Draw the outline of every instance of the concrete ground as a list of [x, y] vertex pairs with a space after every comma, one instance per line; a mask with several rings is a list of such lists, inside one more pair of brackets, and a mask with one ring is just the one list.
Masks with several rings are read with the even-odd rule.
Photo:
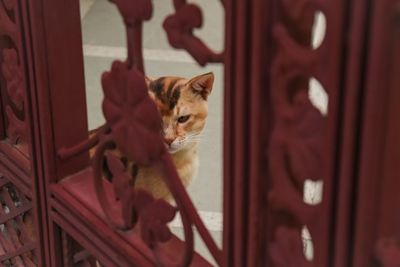
[[[153, 1], [154, 10], [152, 20], [144, 24], [143, 43], [145, 62], [146, 75], [153, 77], [172, 75], [176, 76], [189, 77], [212, 71], [215, 75], [215, 84], [209, 100], [209, 114], [200, 147], [200, 166], [198, 175], [188, 189], [190, 195], [201, 216], [218, 244], [221, 245], [222, 222], [222, 168], [223, 86], [223, 70], [221, 64], [212, 64], [201, 68], [185, 51], [172, 49], [168, 42], [161, 23], [167, 15], [173, 13], [172, 1]], [[81, 11], [83, 38], [87, 103], [90, 129], [94, 128], [102, 124], [104, 120], [101, 110], [101, 104], [103, 96], [100, 81], [101, 73], [109, 70], [113, 59], [124, 59], [126, 55], [125, 29], [121, 18], [115, 6], [106, 0], [81, 0]], [[219, 2], [214, 0], [199, 0], [190, 2], [195, 2], [208, 12], [203, 12], [205, 24], [203, 28], [195, 33], [218, 52], [223, 48], [223, 9]], [[211, 258], [202, 242], [196, 237], [196, 250], [209, 259]], [[179, 219], [175, 219], [171, 225], [173, 230], [178, 236], [182, 236], [182, 229]]]

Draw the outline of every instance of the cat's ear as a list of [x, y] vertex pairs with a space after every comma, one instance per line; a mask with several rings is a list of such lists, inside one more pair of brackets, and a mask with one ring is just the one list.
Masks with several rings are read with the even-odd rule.
[[153, 79], [147, 76], [145, 76], [145, 81], [148, 88], [149, 88], [150, 84], [153, 80]]
[[189, 81], [189, 85], [193, 91], [197, 94], [198, 94], [205, 100], [207, 100], [208, 95], [211, 93], [214, 80], [214, 75], [212, 72], [197, 76], [193, 78]]

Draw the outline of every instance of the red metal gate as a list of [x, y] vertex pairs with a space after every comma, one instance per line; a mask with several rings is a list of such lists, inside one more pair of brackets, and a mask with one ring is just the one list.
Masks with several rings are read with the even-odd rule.
[[[156, 121], [159, 115], [146, 93], [141, 42], [143, 21], [152, 19], [152, 0], [112, 0], [122, 15], [127, 31], [128, 56], [125, 62], [114, 62], [103, 76], [104, 101], [114, 102], [126, 109], [114, 109], [106, 106], [103, 110], [107, 122], [97, 136], [88, 137], [81, 37], [78, 1], [52, 0], [0, 0], [0, 62], [1, 66], [0, 137], [0, 266], [95, 266], [99, 262], [105, 266], [207, 266], [212, 265], [194, 251], [193, 227], [197, 229], [215, 261], [219, 266], [320, 266], [351, 267], [380, 266], [400, 266], [400, 213], [396, 211], [400, 198], [400, 125], [396, 117], [400, 112], [399, 68], [400, 62], [400, 2], [393, 0], [372, 1], [326, 0], [223, 0], [226, 33], [224, 53], [213, 52], [192, 31], [202, 25], [202, 9], [184, 0], [173, 0], [175, 13], [165, 19], [163, 26], [172, 47], [186, 50], [201, 66], [214, 61], [224, 64], [224, 211], [223, 248], [218, 248], [190, 200], [162, 143]], [[130, 190], [131, 177], [121, 174], [119, 160], [109, 158], [115, 177], [112, 183], [101, 179], [100, 170], [105, 151], [116, 145], [137, 163], [157, 165], [176, 201], [176, 207], [139, 190]], [[318, 110], [309, 97], [310, 78], [319, 83], [328, 96], [327, 114]], [[323, 183], [322, 198], [318, 204], [304, 201], [304, 191], [307, 183]], [[312, 45], [316, 13], [326, 20], [326, 30], [321, 44]], [[179, 212], [184, 226], [184, 241], [172, 235], [166, 225]], [[124, 112], [147, 112], [147, 123], [136, 119], [124, 120]], [[311, 254], [305, 253], [303, 241], [305, 228], [310, 235]], [[88, 149], [97, 145], [93, 160], [89, 159]], [[133, 132], [135, 142], [125, 137], [123, 131]], [[127, 94], [126, 84], [132, 85], [134, 92]]]

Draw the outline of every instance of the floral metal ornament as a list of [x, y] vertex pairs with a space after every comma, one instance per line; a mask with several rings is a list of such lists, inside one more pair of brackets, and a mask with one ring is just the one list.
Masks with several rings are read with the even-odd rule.
[[[6, 91], [4, 99], [4, 113], [6, 114], [7, 122], [7, 129], [6, 134], [12, 145], [25, 144], [28, 136], [25, 118], [25, 108], [24, 103], [26, 95], [26, 86], [24, 78], [24, 74], [22, 66], [24, 66], [24, 56], [20, 54], [21, 50], [21, 40], [20, 33], [18, 29], [18, 19], [19, 15], [12, 15], [18, 7], [18, 2], [14, 0], [3, 1], [3, 5], [0, 5], [0, 20], [2, 27], [0, 30], [0, 36], [7, 36], [10, 41], [8, 45], [2, 49], [1, 53], [2, 57], [1, 68], [1, 73], [4, 79]], [[25, 148], [21, 149], [25, 152]]]
[[161, 118], [154, 103], [147, 94], [147, 87], [143, 76], [137, 69], [128, 69], [126, 63], [118, 61], [113, 63], [111, 71], [103, 74], [102, 81], [104, 95], [103, 106], [103, 113], [110, 128], [112, 129], [111, 134], [119, 149], [126, 155], [140, 165], [148, 165], [152, 162], [158, 159], [165, 150], [161, 137]]
[[16, 107], [21, 111], [23, 107], [24, 95], [24, 88], [23, 84], [22, 71], [20, 65], [18, 61], [18, 55], [16, 49], [10, 48], [12, 49], [3, 49], [3, 58], [4, 60], [2, 64], [2, 72], [6, 80], [7, 92], [11, 100]]
[[151, 248], [155, 247], [157, 242], [166, 242], [171, 239], [172, 235], [171, 230], [167, 227], [167, 223], [172, 221], [176, 214], [177, 210], [166, 202], [162, 200], [158, 200], [153, 198], [150, 194], [143, 190], [137, 190], [135, 194], [135, 203], [141, 224], [141, 234], [142, 238], [147, 245]]
[[303, 244], [301, 241], [301, 230], [290, 229], [285, 227], [277, 228], [276, 235], [276, 241], [270, 244], [270, 252], [271, 258], [274, 263], [273, 267], [309, 267], [313, 265], [305, 259], [302, 254], [303, 250]]
[[167, 17], [164, 22], [163, 26], [167, 34], [168, 40], [173, 47], [187, 50], [199, 64], [203, 66], [209, 62], [222, 62], [223, 58], [223, 53], [215, 53], [200, 39], [193, 34], [193, 29], [202, 27], [203, 19], [201, 10], [196, 4], [189, 4], [182, 0], [180, 1], [174, 1], [176, 13]]
[[[162, 123], [161, 116], [155, 104], [150, 98], [145, 80], [142, 47], [142, 22], [151, 18], [152, 10], [151, 1], [145, 0], [130, 1], [126, 0], [114, 0], [123, 18], [126, 27], [128, 50], [126, 61], [114, 61], [110, 71], [105, 72], [102, 77], [102, 86], [104, 94], [102, 108], [106, 123], [101, 127], [87, 140], [73, 147], [60, 149], [58, 153], [61, 159], [67, 159], [94, 147], [96, 147], [92, 160], [93, 178], [95, 193], [101, 207], [104, 218], [113, 229], [120, 232], [125, 232], [137, 227], [143, 241], [154, 253], [156, 259], [161, 266], [189, 266], [194, 256], [194, 241], [193, 226], [197, 229], [204, 242], [217, 263], [221, 262], [221, 252], [201, 219], [178, 174], [171, 156], [167, 151], [162, 136]], [[116, 147], [136, 166], [151, 166], [157, 169], [164, 180], [174, 199], [176, 207], [161, 199], [156, 199], [149, 193], [141, 189], [135, 188], [135, 172], [129, 170], [123, 160], [111, 153]], [[167, 225], [172, 221], [178, 211], [179, 212], [183, 227], [184, 239], [184, 245], [177, 257], [171, 257], [160, 244], [169, 242], [173, 236]], [[191, 44], [181, 46], [195, 48], [192, 55], [202, 63], [221, 60], [220, 55], [213, 57], [204, 45], [199, 49], [200, 55], [196, 52], [201, 41], [195, 37], [183, 38]], [[180, 19], [186, 9], [197, 14], [197, 21], [187, 21], [191, 26], [201, 25], [201, 13], [196, 6], [189, 5], [183, 8], [176, 19]], [[105, 161], [112, 175], [111, 182], [103, 177], [103, 165]], [[183, 31], [190, 33], [190, 27]]]
[[26, 140], [27, 136], [26, 128], [26, 124], [18, 118], [9, 106], [7, 106], [6, 109], [6, 113], [8, 121], [8, 125], [7, 129], [8, 135], [12, 144], [17, 144], [22, 138], [22, 140]]
[[[309, 98], [309, 77], [314, 77], [325, 84], [324, 78], [319, 69], [321, 57], [320, 51], [323, 46], [316, 50], [309, 45], [311, 36], [312, 20], [319, 4], [314, 1], [299, 1], [281, 0], [280, 3], [287, 14], [286, 19], [276, 23], [273, 28], [273, 34], [276, 50], [271, 67], [271, 85], [272, 111], [274, 115], [274, 125], [269, 143], [267, 154], [270, 163], [269, 168], [271, 179], [271, 186], [268, 193], [268, 198], [271, 209], [271, 221], [273, 236], [269, 242], [269, 261], [275, 266], [319, 266], [322, 245], [325, 240], [321, 240], [321, 225], [318, 220], [321, 213], [322, 203], [314, 205], [303, 202], [305, 180], [324, 180], [324, 141], [326, 137], [327, 119], [311, 102]], [[308, 227], [314, 246], [313, 258], [308, 260], [303, 250], [301, 230], [304, 226]], [[297, 26], [288, 26], [289, 21]]]

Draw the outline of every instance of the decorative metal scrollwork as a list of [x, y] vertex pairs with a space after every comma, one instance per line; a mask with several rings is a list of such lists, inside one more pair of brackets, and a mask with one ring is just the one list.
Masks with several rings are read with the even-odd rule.
[[[221, 253], [199, 216], [180, 179], [170, 155], [166, 149], [161, 136], [161, 117], [154, 103], [149, 97], [145, 81], [142, 48], [142, 22], [151, 18], [152, 12], [151, 0], [114, 0], [124, 20], [127, 32], [128, 48], [128, 53], [126, 62], [116, 61], [112, 64], [111, 71], [103, 73], [102, 83], [104, 98], [102, 107], [106, 121], [105, 125], [86, 141], [68, 149], [61, 149], [58, 154], [63, 160], [96, 146], [96, 151], [93, 157], [92, 164], [94, 172], [94, 184], [99, 202], [110, 225], [116, 230], [127, 231], [140, 224], [140, 232], [143, 240], [154, 252], [160, 264], [167, 266], [188, 266], [192, 259], [194, 251], [194, 240], [192, 227], [196, 227], [200, 235], [217, 263], [220, 263]], [[126, 157], [140, 166], [155, 166], [165, 178], [165, 182], [175, 201], [176, 207], [160, 199], [154, 199], [152, 195], [143, 190], [134, 188], [135, 174], [129, 174], [121, 159], [105, 151], [115, 148], [116, 146]], [[159, 244], [170, 240], [172, 235], [167, 225], [174, 217], [178, 211], [181, 215], [185, 239], [185, 249], [179, 262], [172, 262], [167, 256], [162, 253]], [[210, 52], [202, 42], [191, 34], [191, 29], [184, 29], [178, 34], [184, 34], [182, 43], [171, 37], [177, 46], [187, 49], [201, 63], [221, 61], [221, 57]], [[186, 8], [195, 12], [198, 20], [199, 8], [175, 0], [175, 6], [180, 14], [170, 17], [166, 21], [181, 19], [182, 13]], [[112, 182], [114, 192], [107, 191], [104, 183], [110, 183], [103, 178], [102, 164], [106, 160], [113, 177]], [[200, 26], [199, 21], [195, 21], [189, 25]], [[172, 35], [173, 29], [166, 26]]]
[[[9, 137], [12, 144], [16, 144], [23, 140], [27, 140], [27, 132], [24, 112], [25, 108], [24, 103], [26, 91], [22, 67], [22, 58], [19, 52], [21, 49], [21, 40], [20, 33], [18, 29], [18, 14], [14, 11], [18, 10], [18, 2], [14, 0], [3, 0], [3, 4], [0, 5], [0, 23], [2, 27], [0, 30], [0, 36], [6, 40], [7, 46], [2, 48], [1, 55], [2, 59], [1, 64], [1, 70], [5, 85], [6, 91], [6, 102], [5, 111], [7, 119], [7, 136]], [[9, 14], [15, 14], [12, 16]]]
[[[311, 32], [313, 17], [318, 7], [317, 1], [291, 1], [281, 0], [283, 11], [288, 20], [279, 22], [273, 27], [276, 44], [275, 58], [272, 64], [271, 77], [272, 98], [274, 119], [274, 126], [269, 144], [268, 157], [270, 163], [271, 185], [269, 193], [269, 199], [272, 210], [273, 237], [270, 242], [269, 256], [274, 266], [314, 266], [314, 261], [306, 259], [303, 251], [301, 231], [305, 225], [309, 229], [314, 243], [314, 255], [318, 258], [318, 218], [320, 205], [309, 205], [303, 201], [303, 190], [305, 181], [309, 179], [315, 180], [323, 178], [323, 157], [322, 153], [324, 142], [326, 118], [316, 109], [310, 101], [308, 91], [308, 82], [311, 77], [315, 77], [324, 84], [324, 76], [319, 70], [322, 46], [315, 50], [311, 48]], [[286, 27], [285, 23], [295, 23], [296, 27]]]
[[200, 39], [193, 34], [193, 30], [202, 26], [203, 21], [201, 9], [196, 4], [189, 4], [184, 0], [174, 0], [175, 14], [169, 16], [164, 20], [163, 26], [167, 34], [170, 44], [175, 48], [185, 49], [199, 64], [203, 66], [209, 62], [223, 62], [223, 53], [217, 53], [213, 51]]

